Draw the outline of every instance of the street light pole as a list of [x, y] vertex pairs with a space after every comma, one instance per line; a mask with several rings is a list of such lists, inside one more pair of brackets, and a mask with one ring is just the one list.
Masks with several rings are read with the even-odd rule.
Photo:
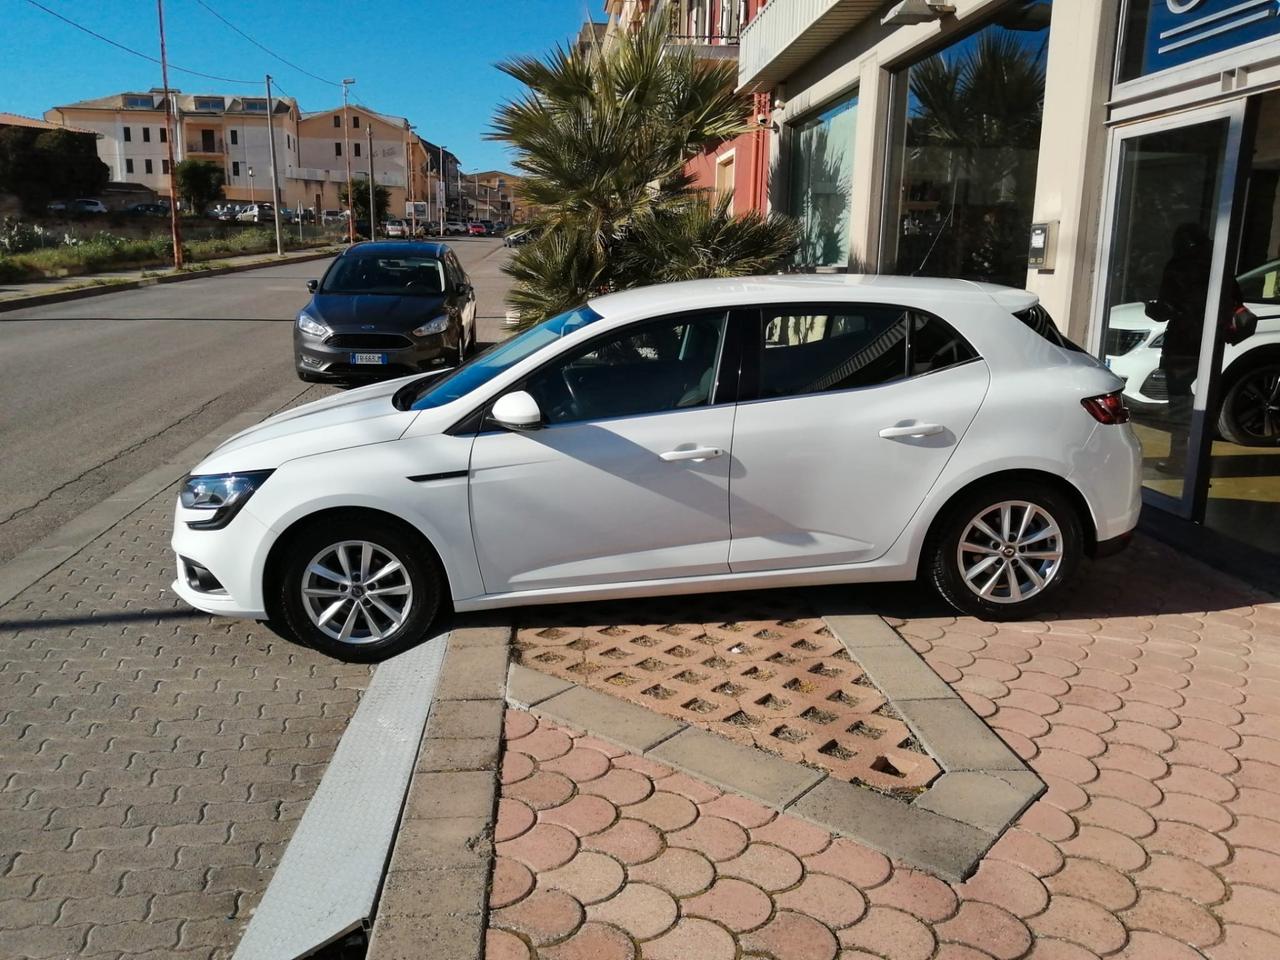
[[376, 240], [376, 215], [374, 169], [373, 144], [373, 132], [371, 124], [366, 123], [369, 160], [369, 214], [370, 240]]
[[273, 106], [271, 83], [271, 77], [268, 73], [265, 77], [267, 100], [267, 127], [269, 147], [272, 198], [277, 255], [282, 256], [284, 252], [281, 228], [281, 220], [279, 186], [274, 135]]
[[250, 198], [251, 204], [256, 204], [256, 195], [254, 187], [254, 176], [253, 167], [250, 165], [247, 172], [249, 180], [250, 190]]
[[163, 92], [165, 104], [169, 177], [170, 222], [174, 269], [182, 269], [184, 265], [180, 224], [179, 223], [176, 184], [176, 168], [174, 158], [174, 142], [177, 132], [172, 100], [167, 77], [167, 59], [164, 22], [163, 0], [157, 0], [160, 52]]
[[349, 136], [350, 122], [349, 116], [348, 87], [356, 81], [352, 78], [346, 78], [341, 81], [343, 93], [343, 117], [344, 151], [348, 192], [348, 226], [349, 242], [354, 243], [355, 239], [354, 216], [354, 203]]

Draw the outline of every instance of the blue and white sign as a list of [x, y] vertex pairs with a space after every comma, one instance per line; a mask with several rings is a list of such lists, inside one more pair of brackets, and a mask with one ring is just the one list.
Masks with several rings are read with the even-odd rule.
[[1244, 44], [1269, 38], [1280, 39], [1280, 0], [1133, 0], [1134, 3], [1149, 3], [1142, 74], [1149, 74], [1238, 47]]

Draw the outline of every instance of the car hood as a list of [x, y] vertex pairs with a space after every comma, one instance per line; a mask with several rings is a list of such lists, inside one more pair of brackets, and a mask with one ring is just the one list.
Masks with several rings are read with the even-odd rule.
[[336, 332], [351, 332], [370, 331], [404, 333], [445, 312], [446, 297], [442, 294], [411, 296], [399, 296], [352, 294], [317, 294], [306, 308], [306, 313]]
[[397, 411], [392, 402], [393, 394], [409, 380], [419, 379], [421, 375], [391, 380], [344, 392], [279, 413], [229, 438], [200, 463], [192, 472], [204, 474], [273, 469], [292, 459], [398, 439], [417, 416], [417, 411]]
[[1108, 324], [1110, 328], [1132, 330], [1145, 330], [1162, 329], [1165, 324], [1153, 320], [1145, 314], [1146, 304], [1141, 302], [1119, 304], [1111, 308], [1108, 317]]

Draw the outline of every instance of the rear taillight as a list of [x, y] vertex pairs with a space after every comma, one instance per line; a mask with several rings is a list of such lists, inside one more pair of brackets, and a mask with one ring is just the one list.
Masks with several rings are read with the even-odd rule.
[[1126, 405], [1120, 392], [1114, 392], [1098, 396], [1082, 399], [1080, 404], [1101, 424], [1122, 424], [1130, 421], [1130, 412]]

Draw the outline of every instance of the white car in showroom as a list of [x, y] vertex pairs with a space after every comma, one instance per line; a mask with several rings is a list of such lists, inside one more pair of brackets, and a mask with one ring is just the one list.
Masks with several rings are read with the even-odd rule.
[[[1280, 260], [1269, 262], [1236, 278], [1244, 304], [1259, 318], [1255, 334], [1236, 345], [1224, 344], [1217, 431], [1223, 439], [1244, 446], [1274, 446], [1280, 443]], [[1104, 350], [1108, 367], [1125, 381], [1124, 396], [1136, 409], [1161, 409], [1169, 401], [1164, 372], [1159, 365], [1166, 324], [1147, 317], [1144, 303], [1117, 304], [1110, 312]]]
[[626, 596], [925, 578], [957, 609], [989, 619], [1022, 618], [1053, 603], [1085, 557], [1122, 547], [1139, 518], [1140, 451], [1114, 374], [1062, 338], [1032, 293], [989, 285], [922, 278], [807, 275], [683, 282], [605, 295], [533, 327], [448, 372], [404, 378], [336, 395], [277, 415], [223, 443], [185, 478], [175, 516], [176, 593], [202, 611], [270, 621], [318, 648], [353, 660], [380, 657], [419, 640], [445, 605], [457, 611]]

